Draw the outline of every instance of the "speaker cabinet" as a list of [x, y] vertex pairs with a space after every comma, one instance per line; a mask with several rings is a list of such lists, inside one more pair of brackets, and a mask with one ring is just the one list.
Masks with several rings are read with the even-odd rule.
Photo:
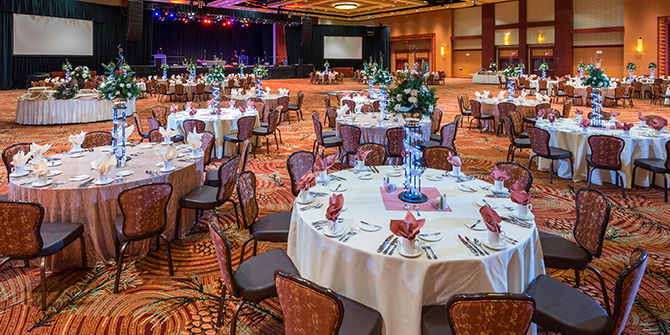
[[305, 17], [302, 27], [302, 31], [301, 46], [306, 47], [307, 47], [311, 46], [312, 34], [312, 19], [308, 17], [306, 19]]
[[143, 16], [143, 2], [135, 0], [128, 0], [128, 7], [129, 13], [128, 18], [127, 41], [141, 41], [142, 36]]

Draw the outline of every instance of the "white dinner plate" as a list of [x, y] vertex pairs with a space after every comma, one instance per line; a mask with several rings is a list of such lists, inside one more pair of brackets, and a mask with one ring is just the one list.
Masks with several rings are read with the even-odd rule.
[[170, 172], [175, 170], [176, 168], [177, 167], [173, 166], [169, 169], [165, 169], [165, 167], [160, 168], [159, 171], [164, 172]]
[[402, 176], [402, 172], [400, 171], [395, 171], [391, 172], [387, 172], [386, 175], [390, 177], [398, 177]]
[[345, 228], [344, 227], [340, 225], [340, 229], [337, 231], [332, 233], [329, 231], [327, 226], [322, 229], [324, 235], [328, 237], [332, 237], [333, 238], [341, 236], [345, 230]]
[[[477, 231], [486, 231], [487, 229], [486, 225], [484, 223], [481, 219], [468, 219], [463, 223], [466, 228]], [[479, 221], [477, 224], [473, 226], [477, 221]]]
[[504, 240], [502, 240], [502, 243], [496, 246], [497, 245], [492, 245], [487, 241], [482, 241], [482, 244], [488, 248], [494, 250], [501, 250], [507, 247], [507, 242]]
[[370, 180], [374, 178], [373, 174], [371, 173], [364, 173], [360, 175], [359, 174], [358, 179], [365, 180]]
[[49, 185], [53, 183], [53, 179], [46, 179], [48, 180], [44, 183], [41, 183], [38, 181], [33, 182], [31, 185], [33, 187], [44, 187]]
[[[334, 185], [334, 184], [330, 186], [329, 189], [332, 192], [343, 192], [347, 190], [347, 187], [341, 184]], [[339, 185], [339, 189], [338, 187]]]
[[119, 171], [114, 174], [118, 177], [123, 177], [131, 175], [135, 172], [131, 170], [127, 170], [125, 171]]
[[69, 155], [70, 158], [79, 158], [84, 156], [84, 153], [82, 152], [78, 152], [80, 153], [74, 153]]
[[180, 158], [186, 156], [186, 153], [178, 153], [177, 158]]
[[443, 177], [439, 175], [427, 175], [426, 178], [427, 179], [431, 181], [442, 181], [443, 179]]
[[87, 175], [77, 175], [70, 178], [71, 181], [82, 181], [89, 178], [91, 176]]
[[109, 178], [105, 181], [101, 181], [100, 179], [96, 178], [92, 183], [96, 185], [106, 185], [111, 183], [115, 180], [111, 178]]
[[416, 248], [414, 252], [410, 253], [405, 252], [402, 246], [398, 246], [398, 253], [402, 256], [410, 258], [415, 258], [421, 255], [423, 251], [423, 249], [419, 247], [420, 248]]
[[433, 229], [426, 228], [422, 228], [417, 236], [421, 239], [425, 241], [431, 242], [435, 242], [441, 240], [443, 235], [442, 233]]
[[306, 199], [303, 201], [298, 198], [296, 198], [297, 203], [301, 205], [307, 205], [313, 202], [316, 198], [316, 196], [310, 195], [308, 195]]
[[152, 147], [155, 145], [151, 144], [146, 143], [148, 144], [143, 144], [138, 147], [141, 149], [149, 149], [154, 148]]
[[12, 173], [10, 173], [10, 177], [17, 178], [22, 177], [27, 175], [32, 171], [24, 170], [24, 172], [20, 174]]
[[53, 170], [48, 173], [47, 177], [52, 177], [60, 175], [63, 172], [59, 170]]
[[365, 220], [366, 221], [361, 220], [358, 226], [360, 229], [365, 231], [372, 232], [380, 230], [382, 226], [378, 224], [373, 220], [369, 219]]

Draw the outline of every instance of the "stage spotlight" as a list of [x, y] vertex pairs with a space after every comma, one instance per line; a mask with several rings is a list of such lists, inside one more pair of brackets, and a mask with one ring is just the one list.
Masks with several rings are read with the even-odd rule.
[[172, 18], [174, 18], [175, 14], [173, 13], [169, 13], [169, 17]]
[[157, 17], [161, 14], [157, 11], [154, 11], [154, 16]]

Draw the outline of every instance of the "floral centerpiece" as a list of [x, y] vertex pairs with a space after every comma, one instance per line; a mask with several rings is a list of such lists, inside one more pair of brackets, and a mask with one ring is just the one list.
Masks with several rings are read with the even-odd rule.
[[66, 59], [65, 63], [62, 64], [62, 71], [64, 71], [66, 72], [65, 77], [65, 81], [70, 81], [71, 77], [71, 71], [73, 70], [73, 66], [72, 65], [69, 61], [70, 60]]
[[654, 79], [655, 77], [655, 69], [657, 68], [657, 64], [653, 62], [652, 62], [648, 64], [648, 68], [650, 69], [650, 75], [651, 79]]
[[92, 77], [89, 68], [86, 66], [80, 66], [82, 65], [75, 67], [71, 75], [71, 77], [78, 82], [79, 87], [83, 87], [85, 79], [91, 79]]
[[587, 66], [583, 61], [580, 61], [579, 65], [578, 63], [579, 74], [580, 72], [580, 78], [584, 78], [584, 70], [585, 70]]
[[414, 73], [406, 77], [395, 83], [395, 87], [390, 90], [389, 106], [393, 115], [401, 115], [409, 117], [416, 117], [425, 116], [432, 117], [433, 113], [433, 109], [438, 99], [435, 95], [436, 89], [427, 87], [422, 73]]
[[213, 100], [212, 109], [215, 111], [219, 109], [220, 93], [219, 89], [220, 89], [219, 85], [225, 81], [226, 77], [224, 70], [225, 69], [223, 65], [215, 65], [209, 69], [206, 80], [207, 84], [212, 85], [212, 96]]
[[408, 62], [404, 62], [404, 71], [407, 72], [408, 70], [408, 66], [409, 66]]
[[167, 71], [169, 68], [169, 66], [166, 62], [162, 63], [160, 67], [162, 70], [162, 74], [163, 80], [167, 80]]
[[189, 81], [193, 82], [195, 80], [196, 74], [196, 67], [197, 69], [196, 63], [192, 62], [189, 62], [187, 66], [187, 70], [189, 73]]
[[262, 96], [263, 93], [262, 78], [263, 77], [267, 75], [267, 68], [259, 63], [254, 65], [253, 69], [253, 73], [256, 77], [257, 84], [256, 85], [256, 92], [257, 96]]
[[516, 66], [517, 71], [519, 76], [523, 76], [523, 72], [525, 68], [525, 64], [521, 62]]
[[626, 68], [629, 72], [629, 80], [632, 84], [634, 78], [633, 71], [636, 70], [636, 64], [633, 63], [629, 61], [626, 66]]
[[394, 79], [390, 72], [388, 70], [380, 69], [376, 71], [372, 77], [373, 81], [373, 84], [378, 85], [383, 85], [387, 86], [391, 84], [392, 83]]
[[610, 80], [604, 72], [604, 70], [600, 65], [600, 60], [594, 64], [589, 64], [586, 69], [588, 73], [584, 79], [583, 84], [592, 88], [593, 88], [592, 97], [592, 116], [591, 125], [595, 127], [602, 127], [602, 116], [600, 113], [602, 109], [602, 94], [601, 89], [607, 89], [610, 85]]
[[492, 71], [496, 72], [498, 69], [497, 63], [493, 62], [489, 64], [489, 69]]
[[58, 100], [62, 100], [71, 99], [75, 96], [78, 90], [76, 85], [71, 81], [67, 81], [63, 83], [62, 83], [56, 87], [56, 91], [54, 94], [54, 98]]
[[545, 80], [546, 78], [546, 71], [550, 70], [549, 69], [549, 67], [547, 63], [545, 62], [538, 67], [538, 70], [542, 71], [542, 80]]
[[370, 63], [364, 63], [364, 72], [365, 76], [369, 78], [374, 76], [378, 69], [378, 65], [376, 62], [372, 62]]

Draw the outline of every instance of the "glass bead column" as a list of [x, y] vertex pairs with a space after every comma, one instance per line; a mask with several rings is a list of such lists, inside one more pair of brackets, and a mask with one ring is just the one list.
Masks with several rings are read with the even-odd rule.
[[328, 75], [329, 73], [329, 68], [327, 67], [325, 67], [325, 74]]
[[71, 74], [69, 70], [67, 72], [66, 70], [65, 77], [65, 81], [68, 82], [71, 80]]
[[191, 70], [193, 71], [190, 71], [189, 76], [189, 80], [190, 82], [194, 82], [195, 80], [196, 75], [196, 71], [195, 70]]
[[259, 97], [261, 97], [263, 93], [263, 90], [262, 81], [260, 77], [257, 77], [256, 91], [256, 95]]
[[404, 128], [405, 130], [404, 149], [405, 147], [404, 168], [405, 179], [404, 182], [404, 191], [397, 196], [400, 200], [411, 203], [422, 203], [427, 201], [427, 196], [421, 192], [421, 164], [422, 152], [420, 148], [420, 144], [422, 140], [422, 131], [417, 119], [417, 122], [407, 123]]
[[163, 69], [163, 75], [162, 73], [163, 80], [167, 80], [167, 69]]
[[546, 70], [542, 70], [542, 80], [546, 80]]
[[629, 81], [632, 83], [634, 79], [633, 70], [629, 70]]
[[514, 78], [508, 78], [507, 84], [508, 96], [508, 100], [509, 102], [513, 102], [514, 100], [514, 93], [515, 83]]
[[602, 127], [602, 117], [601, 113], [602, 107], [602, 96], [600, 90], [594, 90], [591, 95], [592, 99], [592, 112], [591, 125], [595, 127]]
[[653, 81], [655, 78], [655, 68], [650, 68], [650, 77]]
[[387, 100], [388, 91], [386, 85], [382, 84], [379, 91], [381, 96], [379, 102], [379, 112], [382, 116], [383, 120], [384, 119], [386, 118], [387, 106], [388, 101]]
[[370, 96], [370, 97], [374, 97], [374, 89], [373, 80], [371, 76], [369, 79], [368, 77], [368, 83], [369, 85], [368, 92]]
[[122, 101], [114, 102], [113, 112], [113, 137], [111, 149], [115, 156], [117, 161], [116, 167], [118, 168], [126, 166], [126, 161], [128, 160], [125, 154], [126, 152], [125, 146], [126, 142], [126, 138], [125, 131], [127, 123], [126, 122], [126, 117], [127, 101]]
[[212, 85], [212, 97], [213, 101], [212, 108], [215, 111], [219, 109], [220, 104], [220, 100], [219, 83], [217, 82], [213, 82]]
[[581, 79], [585, 78], [584, 77], [584, 70], [583, 68], [579, 68], [580, 78]]

